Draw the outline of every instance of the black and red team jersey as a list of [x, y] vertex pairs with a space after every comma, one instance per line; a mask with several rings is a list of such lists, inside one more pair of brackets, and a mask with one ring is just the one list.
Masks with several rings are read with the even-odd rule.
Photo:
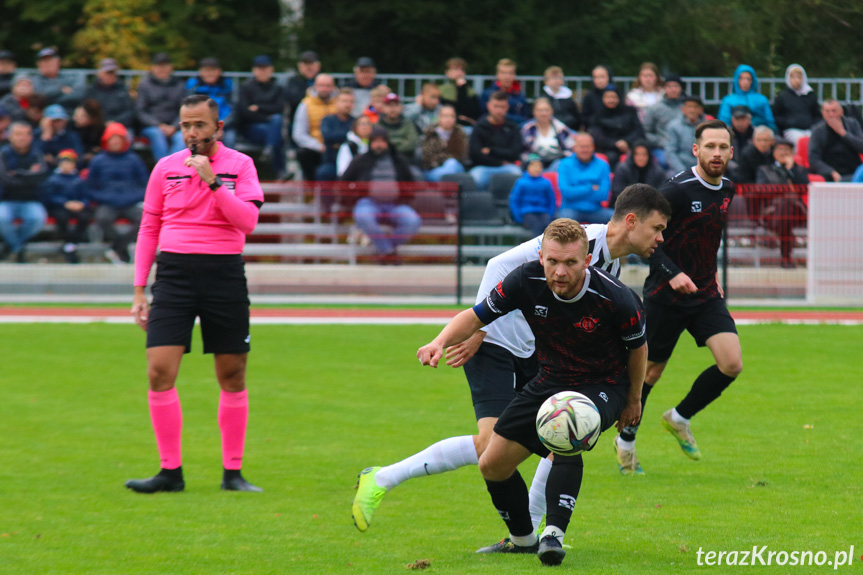
[[586, 270], [584, 285], [580, 292], [570, 300], [561, 300], [548, 288], [542, 265], [536, 261], [524, 264], [510, 273], [484, 300], [473, 308], [480, 320], [487, 324], [514, 310], [521, 310], [535, 336], [538, 361], [540, 368], [536, 383], [541, 385], [547, 382], [551, 386], [574, 386], [600, 383], [609, 384], [630, 384], [627, 370], [628, 350], [638, 348], [646, 342], [643, 306], [635, 293], [603, 270], [591, 267]]
[[[720, 297], [716, 280], [717, 266], [717, 255], [728, 213], [728, 209], [735, 193], [735, 185], [724, 176], [720, 185], [712, 185], [701, 178], [694, 167], [678, 174], [664, 184], [659, 189], [671, 204], [672, 212], [667, 228], [663, 233], [664, 241], [650, 257], [650, 271], [644, 285], [643, 297], [663, 304], [696, 305], [715, 297]], [[681, 271], [689, 276], [699, 290], [693, 294], [679, 294], [670, 287], [669, 281]]]

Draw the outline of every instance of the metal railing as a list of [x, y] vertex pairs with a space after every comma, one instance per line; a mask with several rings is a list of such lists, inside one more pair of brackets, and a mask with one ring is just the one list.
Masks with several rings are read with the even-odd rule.
[[[826, 98], [833, 98], [844, 104], [863, 105], [863, 79], [849, 78], [808, 78], [820, 102]], [[683, 78], [685, 92], [700, 97], [706, 106], [718, 106], [724, 96], [731, 92], [732, 77], [696, 77]], [[402, 97], [413, 97], [420, 93], [422, 85], [428, 82], [443, 83], [447, 78], [442, 74], [376, 74], [378, 78]], [[533, 99], [543, 94], [543, 76], [519, 76], [526, 98]], [[760, 91], [772, 101], [785, 86], [785, 78], [759, 78]], [[566, 84], [573, 92], [576, 99], [580, 101], [591, 85], [591, 78], [587, 76], [566, 76]], [[469, 75], [468, 79], [478, 94], [495, 82], [495, 75]], [[132, 87], [136, 86], [138, 79], [149, 72], [141, 70], [120, 70], [119, 75]], [[252, 72], [224, 72], [225, 76], [234, 79], [234, 89], [237, 93], [241, 83], [252, 77]], [[629, 90], [636, 77], [630, 76], [615, 77], [615, 83], [625, 91]], [[331, 73], [337, 83], [342, 86], [353, 78], [352, 73]], [[90, 83], [97, 72], [92, 69], [65, 69], [65, 71], [83, 74]], [[176, 71], [177, 76], [185, 78], [198, 76], [195, 70]], [[279, 72], [274, 75], [282, 83], [294, 74], [290, 72]], [[23, 73], [35, 73], [34, 69], [18, 68]]]

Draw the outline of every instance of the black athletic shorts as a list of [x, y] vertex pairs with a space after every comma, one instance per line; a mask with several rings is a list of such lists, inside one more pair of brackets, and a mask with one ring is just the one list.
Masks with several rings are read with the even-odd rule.
[[192, 332], [196, 318], [200, 318], [204, 354], [215, 353], [243, 354], [250, 351], [249, 310], [248, 291], [244, 269], [244, 263], [241, 255], [180, 254], [162, 252], [157, 259], [156, 279], [152, 287], [153, 297], [147, 327], [147, 348], [162, 346], [185, 346], [185, 354], [191, 351]]
[[470, 388], [475, 414], [477, 420], [488, 417], [499, 417], [521, 388], [536, 376], [538, 369], [538, 363], [535, 352], [530, 358], [519, 358], [503, 347], [483, 341], [476, 354], [462, 366]]
[[532, 380], [519, 392], [500, 417], [494, 428], [494, 432], [506, 439], [519, 443], [535, 454], [545, 457], [550, 452], [539, 439], [536, 429], [536, 418], [540, 407], [547, 398], [562, 391], [573, 391], [581, 393], [591, 399], [598, 409], [601, 420], [601, 430], [605, 431], [616, 422], [627, 403], [629, 384], [589, 384], [574, 386], [550, 386], [544, 383], [541, 387], [536, 385], [536, 380]]
[[669, 306], [655, 302], [645, 297], [644, 304], [646, 319], [646, 337], [648, 344], [648, 360], [657, 363], [666, 363], [671, 356], [681, 333], [686, 329], [694, 338], [699, 347], [704, 347], [708, 338], [720, 333], [737, 333], [736, 325], [728, 310], [723, 298], [715, 298], [696, 306]]

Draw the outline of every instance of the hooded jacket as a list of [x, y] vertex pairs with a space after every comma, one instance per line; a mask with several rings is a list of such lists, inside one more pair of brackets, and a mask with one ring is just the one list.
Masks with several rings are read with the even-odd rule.
[[[103, 152], [96, 155], [90, 163], [87, 181], [90, 197], [98, 203], [116, 208], [124, 208], [143, 201], [145, 189], [149, 175], [145, 164], [137, 154], [129, 149], [128, 132], [122, 124], [112, 122], [106, 128], [102, 138]], [[107, 152], [107, 142], [113, 136], [121, 136], [127, 144], [120, 153]]]
[[[607, 66], [600, 66], [607, 71], [609, 79], [608, 87], [601, 89], [597, 88], [593, 82], [583, 97], [581, 108], [582, 121], [585, 128], [589, 128], [592, 125], [595, 114], [604, 107], [602, 101], [602, 95], [609, 87], [616, 90], [620, 96], [620, 90], [615, 87], [612, 70]], [[620, 97], [621, 103], [625, 100], [622, 95]]]
[[[776, 132], [777, 127], [767, 97], [758, 92], [758, 78], [753, 68], [748, 65], [742, 64], [737, 67], [733, 79], [732, 93], [723, 98], [720, 107], [718, 118], [730, 126], [732, 118], [732, 109], [737, 106], [745, 106], [749, 108], [752, 115], [752, 126], [766, 125]], [[749, 90], [744, 92], [739, 85], [739, 77], [744, 72], [750, 73], [753, 81]]]
[[614, 108], [608, 108], [604, 106], [598, 111], [594, 117], [593, 125], [588, 132], [594, 137], [597, 150], [601, 153], [617, 150], [615, 144], [618, 140], [624, 140], [631, 146], [636, 140], [644, 139], [644, 132], [636, 111], [633, 107], [621, 103]]
[[[821, 119], [820, 109], [815, 92], [808, 83], [807, 73], [799, 64], [791, 64], [786, 68], [785, 77], [786, 88], [776, 95], [773, 107], [774, 116], [778, 129], [783, 132], [789, 129], [810, 130], [813, 125]], [[795, 69], [800, 69], [803, 79], [801, 89], [796, 91], [791, 87], [790, 78], [791, 72]]]

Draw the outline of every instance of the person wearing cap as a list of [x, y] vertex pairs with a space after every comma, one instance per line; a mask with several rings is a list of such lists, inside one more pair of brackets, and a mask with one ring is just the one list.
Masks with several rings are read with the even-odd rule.
[[[743, 150], [752, 139], [754, 128], [752, 124], [752, 116], [748, 106], [735, 106], [732, 110], [732, 120], [730, 126], [732, 130], [734, 138], [733, 145], [736, 150]], [[733, 165], [734, 159], [729, 163]]]
[[512, 59], [505, 58], [498, 61], [496, 68], [496, 80], [492, 86], [483, 91], [480, 100], [480, 105], [483, 110], [487, 109], [488, 103], [493, 93], [502, 92], [508, 96], [508, 108], [507, 117], [519, 126], [526, 121], [529, 111], [529, 106], [520, 83], [516, 78], [516, 64]]
[[236, 140], [235, 122], [233, 106], [233, 80], [224, 76], [218, 59], [214, 57], [202, 58], [199, 64], [199, 75], [194, 78], [189, 78], [186, 84], [186, 95], [201, 94], [207, 96], [218, 104], [219, 110], [219, 121], [223, 123], [221, 140], [228, 148], [233, 148]]
[[370, 91], [383, 83], [376, 76], [376, 66], [374, 60], [369, 57], [359, 57], [353, 69], [354, 78], [345, 85], [353, 89], [355, 97], [355, 104], [352, 113], [355, 117], [362, 113], [370, 105]]
[[11, 92], [2, 98], [0, 98], [0, 107], [2, 105], [13, 121], [30, 121], [25, 111], [29, 108], [35, 94], [33, 81], [29, 75], [21, 74], [14, 78]]
[[741, 64], [736, 69], [733, 77], [732, 92], [722, 99], [718, 115], [718, 119], [729, 125], [731, 121], [733, 107], [742, 105], [749, 108], [752, 118], [752, 126], [758, 126], [765, 125], [775, 132], [777, 128], [771, 108], [767, 97], [760, 93], [757, 74], [752, 66]]
[[[785, 189], [781, 194], [765, 193], [745, 196], [752, 201], [750, 213], [759, 215], [766, 226], [775, 232], [780, 242], [780, 266], [788, 268], [795, 267], [792, 253], [794, 242], [793, 228], [805, 226], [807, 210], [798, 188]], [[809, 184], [808, 171], [794, 162], [794, 143], [783, 138], [777, 138], [774, 143], [772, 153], [772, 162], [759, 167], [756, 176], [756, 184], [805, 185]]]
[[17, 62], [13, 53], [8, 50], [0, 50], [0, 98], [11, 92], [12, 85], [17, 67]]
[[141, 133], [149, 141], [152, 154], [155, 161], [184, 149], [185, 145], [179, 127], [179, 109], [185, 94], [185, 82], [175, 75], [170, 55], [166, 53], [159, 53], [153, 56], [150, 73], [139, 84], [137, 89], [136, 112], [142, 128]]
[[[406, 199], [401, 192], [399, 182], [410, 182], [414, 180], [410, 167], [390, 145], [387, 131], [380, 126], [375, 126], [371, 133], [368, 152], [355, 157], [343, 175], [342, 180], [352, 182], [367, 182], [366, 195], [358, 199], [353, 210], [353, 218], [358, 228], [369, 238], [376, 248], [376, 262], [384, 264], [396, 264], [400, 262], [397, 252], [398, 246], [407, 242], [418, 230], [421, 224], [421, 218], [414, 209], [405, 203]], [[385, 231], [380, 224], [385, 222], [391, 223], [393, 227], [391, 232]]]
[[61, 104], [70, 113], [80, 102], [86, 89], [86, 78], [83, 73], [75, 72], [66, 72], [61, 70], [60, 56], [55, 48], [44, 48], [37, 53], [37, 63], [38, 73], [33, 76], [34, 91], [47, 99], [47, 104]]
[[556, 196], [550, 181], [541, 175], [544, 167], [542, 158], [537, 153], [530, 153], [527, 158], [525, 173], [514, 184], [509, 197], [509, 207], [514, 221], [530, 231], [533, 236], [541, 235], [547, 226], [554, 218], [556, 210]]
[[414, 123], [405, 118], [400, 97], [395, 92], [384, 97], [383, 112], [377, 124], [387, 131], [390, 147], [400, 154], [407, 163], [412, 163], [416, 155], [419, 144], [419, 134]]
[[675, 174], [693, 167], [697, 164], [697, 157], [693, 154], [692, 147], [695, 142], [695, 133], [697, 126], [705, 120], [703, 102], [696, 96], [686, 96], [681, 107], [681, 115], [670, 121], [666, 129], [665, 156], [671, 171]]
[[101, 103], [105, 122], [116, 122], [124, 125], [130, 132], [135, 115], [135, 106], [127, 87], [118, 75], [119, 66], [116, 60], [112, 58], [101, 59], [96, 75], [96, 80], [85, 92], [85, 99], [93, 99]]
[[474, 166], [469, 172], [480, 190], [487, 190], [492, 175], [498, 173], [508, 173], [521, 176], [522, 171], [517, 164], [523, 149], [523, 144], [518, 124], [508, 116], [510, 95], [501, 91], [491, 95], [486, 106], [488, 114], [475, 125], [470, 137], [469, 144], [470, 158]]
[[670, 122], [682, 114], [681, 109], [684, 102], [683, 85], [681, 78], [675, 74], [668, 74], [664, 79], [664, 95], [661, 100], [648, 108], [644, 116], [643, 124], [647, 143], [651, 146], [654, 156], [663, 168], [669, 169], [669, 165], [667, 161], [665, 149], [667, 144], [667, 128]]
[[57, 232], [63, 244], [62, 253], [68, 263], [79, 263], [78, 244], [88, 241], [87, 232], [93, 216], [86, 182], [81, 178], [77, 168], [78, 155], [74, 149], [63, 149], [57, 155], [57, 167], [48, 179], [42, 191], [42, 202], [51, 218], [55, 220]]
[[[111, 246], [104, 256], [114, 264], [127, 263], [131, 261], [128, 246], [135, 241], [142, 216], [140, 204], [144, 199], [144, 193], [149, 174], [145, 164], [137, 154], [130, 149], [130, 142], [126, 128], [122, 124], [114, 122], [107, 125], [102, 138], [102, 152], [96, 155], [90, 163], [87, 181], [90, 196], [96, 204], [95, 219], [105, 239]], [[126, 230], [117, 225], [118, 219], [125, 219], [130, 223]]]
[[324, 117], [336, 112], [335, 82], [332, 76], [325, 74], [319, 74], [315, 79], [313, 88], [301, 103], [295, 115], [292, 130], [293, 140], [297, 147], [297, 159], [301, 166], [304, 180], [314, 181], [316, 169], [320, 165], [325, 148], [321, 131], [321, 124]]
[[25, 121], [14, 121], [9, 128], [9, 144], [0, 149], [0, 236], [4, 244], [0, 253], [0, 258], [13, 256], [19, 264], [26, 262], [25, 245], [44, 227], [48, 214], [39, 199], [41, 186], [48, 177], [48, 171], [38, 146], [34, 145], [32, 127]]
[[285, 97], [288, 105], [291, 121], [303, 99], [305, 98], [309, 89], [313, 87], [314, 81], [316, 77], [321, 71], [321, 63], [318, 54], [310, 49], [301, 53], [297, 62], [297, 72], [288, 78], [285, 90]]
[[262, 146], [261, 161], [271, 160], [273, 170], [277, 179], [286, 179], [286, 162], [283, 132], [283, 116], [285, 105], [285, 89], [273, 78], [274, 67], [269, 55], [260, 55], [254, 58], [252, 66], [253, 78], [241, 85], [237, 110], [237, 120], [243, 135], [250, 143]]
[[80, 138], [76, 132], [68, 129], [69, 117], [65, 109], [60, 104], [52, 104], [45, 109], [39, 128], [34, 132], [34, 137], [39, 143], [48, 167], [53, 168], [57, 166], [59, 152], [63, 150], [71, 150], [75, 152], [76, 157], [84, 151]]

